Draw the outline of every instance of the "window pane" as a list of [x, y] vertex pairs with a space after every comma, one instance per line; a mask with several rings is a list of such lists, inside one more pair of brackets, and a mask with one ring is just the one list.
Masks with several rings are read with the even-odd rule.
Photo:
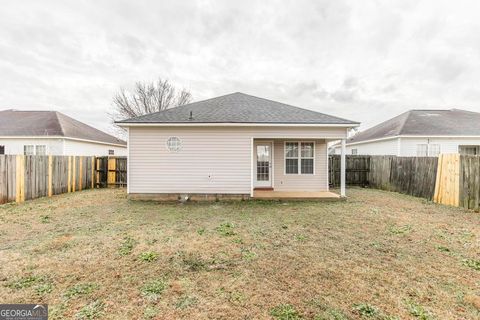
[[298, 174], [298, 159], [286, 159], [286, 170], [285, 170], [287, 174]]
[[287, 142], [286, 145], [286, 151], [285, 153], [286, 157], [290, 158], [294, 157], [298, 157], [298, 143], [296, 142]]
[[301, 143], [301, 157], [313, 158], [314, 156], [314, 144], [312, 143]]
[[417, 147], [417, 156], [427, 156], [427, 145], [425, 144], [418, 144]]
[[46, 146], [44, 145], [38, 145], [36, 146], [35, 147], [35, 151], [36, 155], [46, 155]]
[[301, 162], [301, 173], [304, 174], [313, 174], [313, 169], [314, 163], [313, 159], [302, 159]]
[[33, 155], [34, 153], [34, 146], [32, 145], [24, 145], [24, 155]]
[[437, 157], [440, 153], [440, 145], [438, 144], [430, 144], [428, 150], [429, 156]]
[[5, 146], [4, 145], [0, 145], [0, 153], [1, 155], [5, 154]]
[[357, 155], [357, 149], [352, 149], [351, 151], [352, 155]]

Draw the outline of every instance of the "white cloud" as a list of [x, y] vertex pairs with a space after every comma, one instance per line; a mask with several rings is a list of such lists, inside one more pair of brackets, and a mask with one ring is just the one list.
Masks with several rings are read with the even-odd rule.
[[112, 96], [120, 86], [128, 86], [139, 80], [151, 80], [161, 76], [191, 90], [196, 100], [236, 91], [241, 91], [360, 121], [367, 127], [412, 108], [443, 108], [458, 107], [480, 112], [479, 98], [480, 94], [480, 22], [477, 18], [478, 1], [421, 1], [413, 0], [381, 1], [327, 0], [315, 1], [176, 1], [32, 1], [3, 2], [0, 18], [0, 109], [12, 107], [20, 109], [56, 109], [105, 130], [111, 131], [108, 116]]

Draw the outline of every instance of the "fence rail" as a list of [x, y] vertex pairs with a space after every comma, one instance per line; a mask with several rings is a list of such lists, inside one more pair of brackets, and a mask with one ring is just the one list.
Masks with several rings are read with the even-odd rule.
[[[122, 186], [126, 186], [126, 157], [100, 157], [100, 158], [89, 156], [35, 156], [13, 155], [0, 155], [0, 204], [14, 201], [18, 202], [48, 196], [98, 187]], [[111, 162], [116, 169], [112, 171], [108, 171], [108, 175], [100, 175], [96, 173], [101, 170], [99, 169], [97, 160], [103, 161], [108, 164]]]

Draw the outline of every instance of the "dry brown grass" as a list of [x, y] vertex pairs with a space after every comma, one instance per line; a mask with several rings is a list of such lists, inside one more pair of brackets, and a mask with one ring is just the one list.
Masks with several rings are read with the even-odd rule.
[[195, 204], [163, 204], [128, 201], [122, 190], [103, 190], [87, 191], [10, 205], [0, 206], [0, 301], [4, 303], [44, 302], [49, 304], [52, 318], [97, 317], [111, 319], [139, 319], [148, 317], [162, 319], [265, 319], [290, 314], [290, 319], [415, 319], [478, 319], [480, 315], [480, 270], [475, 269], [476, 262], [480, 263], [480, 214], [438, 205], [419, 199], [383, 191], [353, 189], [347, 202], [332, 203], [304, 202], [246, 202]]

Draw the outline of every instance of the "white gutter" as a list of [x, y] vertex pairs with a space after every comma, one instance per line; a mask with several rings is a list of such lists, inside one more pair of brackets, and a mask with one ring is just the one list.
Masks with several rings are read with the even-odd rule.
[[338, 124], [316, 124], [294, 123], [127, 123], [117, 122], [116, 125], [123, 127], [142, 127], [146, 126], [153, 127], [173, 127], [171, 126], [180, 127], [192, 126], [196, 127], [213, 126], [238, 127], [302, 127], [342, 127], [349, 128], [356, 127], [360, 125], [360, 123]]
[[123, 144], [110, 143], [92, 140], [85, 139], [60, 136], [56, 135], [58, 136], [0, 136], [0, 139], [63, 139], [77, 141], [92, 143], [106, 145], [113, 146], [117, 146], [126, 148], [128, 146]]
[[382, 141], [400, 138], [449, 138], [453, 139], [464, 138], [476, 138], [480, 139], [480, 135], [459, 135], [455, 136], [451, 135], [394, 135], [396, 136], [391, 136], [382, 138], [366, 140], [355, 142], [353, 142], [347, 143], [347, 146], [362, 144], [380, 141]]

